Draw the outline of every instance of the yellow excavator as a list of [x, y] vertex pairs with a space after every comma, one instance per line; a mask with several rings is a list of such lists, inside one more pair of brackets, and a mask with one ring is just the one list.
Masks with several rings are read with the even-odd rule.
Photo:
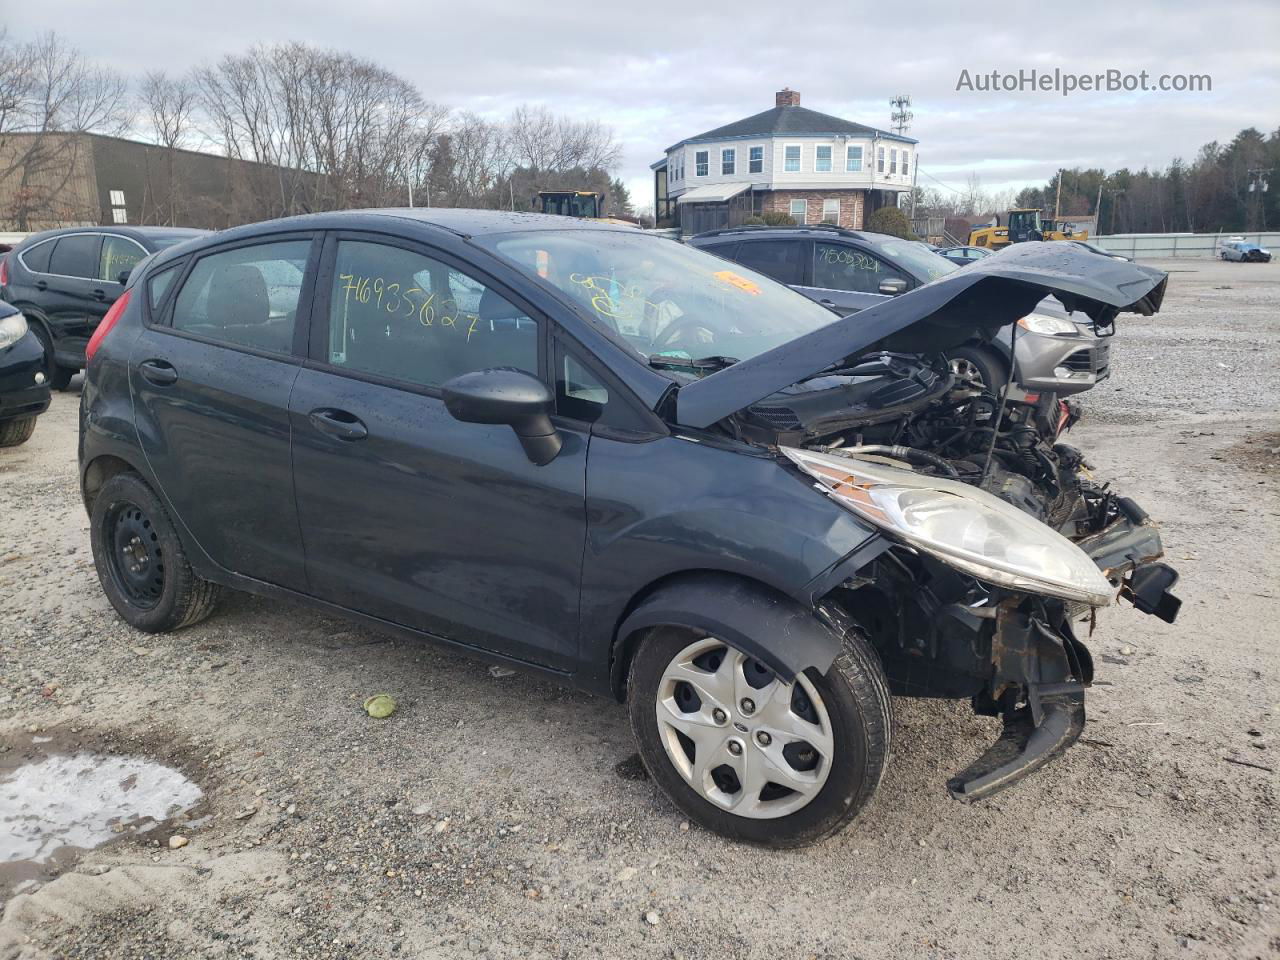
[[1040, 209], [1013, 209], [1006, 214], [1006, 226], [1000, 226], [998, 215], [995, 224], [972, 228], [967, 245], [998, 250], [1016, 242], [1037, 241], [1088, 240], [1088, 230], [1075, 232], [1067, 221], [1053, 219], [1042, 221]]

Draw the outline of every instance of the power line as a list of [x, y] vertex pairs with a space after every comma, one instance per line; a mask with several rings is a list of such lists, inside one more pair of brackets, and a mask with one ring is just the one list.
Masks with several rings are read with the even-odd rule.
[[952, 187], [925, 171], [917, 165], [917, 172], [923, 173], [928, 178], [944, 188], [958, 195], [963, 195], [964, 191]]

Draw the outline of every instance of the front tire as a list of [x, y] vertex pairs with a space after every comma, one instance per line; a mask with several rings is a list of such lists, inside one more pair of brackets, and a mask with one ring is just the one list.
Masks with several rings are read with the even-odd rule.
[[122, 618], [139, 630], [155, 633], [171, 631], [199, 622], [213, 611], [219, 592], [216, 585], [198, 577], [190, 566], [175, 528], [159, 498], [137, 474], [127, 472], [115, 475], [102, 487], [92, 507], [90, 533], [94, 561], [104, 593]]
[[843, 638], [841, 652], [825, 675], [811, 669], [787, 684], [758, 662], [717, 639], [677, 628], [658, 628], [647, 634], [632, 660], [629, 677], [629, 714], [642, 761], [649, 773], [678, 808], [699, 824], [728, 838], [780, 848], [808, 845], [837, 832], [857, 816], [877, 789], [887, 765], [893, 721], [888, 686], [879, 659], [863, 635], [853, 630]]
[[33, 434], [36, 421], [36, 416], [31, 416], [4, 421], [0, 421], [0, 448], [16, 446], [26, 442]]
[[984, 382], [986, 392], [998, 397], [1008, 381], [1009, 369], [1007, 361], [995, 351], [985, 347], [969, 345], [963, 345], [948, 352], [949, 358], [966, 360], [976, 367]]

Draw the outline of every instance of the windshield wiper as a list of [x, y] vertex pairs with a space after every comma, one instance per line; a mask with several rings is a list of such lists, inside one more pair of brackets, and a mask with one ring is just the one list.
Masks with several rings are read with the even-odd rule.
[[703, 374], [717, 371], [733, 365], [740, 361], [736, 358], [720, 355], [713, 355], [697, 359], [663, 354], [653, 354], [648, 359], [649, 365], [656, 368], [669, 368], [689, 371], [694, 373]]

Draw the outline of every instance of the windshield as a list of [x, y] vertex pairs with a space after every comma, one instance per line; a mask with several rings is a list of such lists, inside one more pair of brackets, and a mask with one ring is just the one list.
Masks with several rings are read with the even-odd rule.
[[888, 260], [902, 267], [919, 278], [929, 282], [956, 271], [960, 266], [917, 242], [895, 239], [877, 242], [875, 246]]
[[670, 240], [633, 231], [543, 230], [476, 238], [525, 272], [561, 290], [586, 308], [594, 320], [616, 332], [645, 357], [696, 360], [713, 356], [745, 360], [836, 320], [829, 310], [763, 275], [700, 250]]

